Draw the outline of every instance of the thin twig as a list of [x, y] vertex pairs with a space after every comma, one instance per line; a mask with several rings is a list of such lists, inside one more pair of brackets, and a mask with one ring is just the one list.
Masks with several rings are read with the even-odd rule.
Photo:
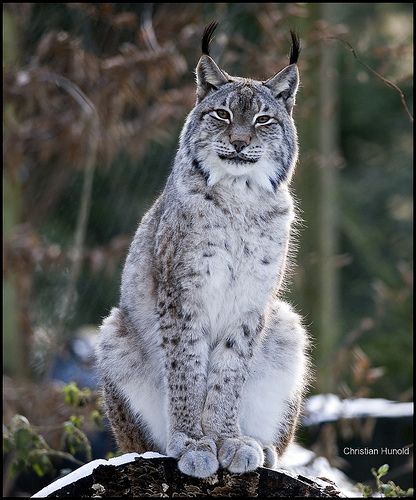
[[97, 112], [95, 107], [93, 103], [77, 85], [68, 79], [60, 75], [48, 73], [47, 76], [50, 80], [54, 80], [57, 86], [61, 87], [69, 93], [80, 106], [86, 115], [93, 116], [93, 115], [97, 116]]
[[141, 30], [144, 41], [149, 49], [155, 52], [159, 52], [161, 48], [156, 36], [153, 25], [152, 17], [153, 3], [149, 3], [145, 8], [142, 15]]
[[408, 116], [411, 123], [413, 123], [413, 117], [407, 105], [405, 96], [402, 90], [395, 84], [383, 76], [360, 59], [357, 54], [353, 46], [347, 41], [341, 38], [332, 36], [326, 38], [336, 40], [342, 43], [350, 50], [354, 57], [358, 62], [360, 64], [373, 74], [383, 82], [398, 92], [403, 106]]
[[54, 450], [50, 448], [45, 448], [47, 449], [42, 449], [32, 450], [32, 451], [28, 453], [32, 456], [41, 455], [39, 456], [45, 455], [52, 456], [50, 457], [55, 457], [67, 460], [79, 466], [81, 466], [85, 465], [85, 462], [79, 460], [74, 457], [69, 453], [57, 450]]

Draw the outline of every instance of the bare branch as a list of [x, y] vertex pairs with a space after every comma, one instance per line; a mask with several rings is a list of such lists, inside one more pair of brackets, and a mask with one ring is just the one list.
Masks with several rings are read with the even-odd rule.
[[142, 16], [141, 29], [143, 39], [149, 49], [155, 52], [160, 52], [161, 48], [156, 36], [153, 25], [152, 17], [153, 3], [147, 5], [143, 12]]
[[39, 456], [45, 455], [45, 454], [50, 456], [67, 460], [79, 466], [85, 465], [85, 462], [83, 462], [79, 460], [74, 457], [69, 453], [57, 450], [54, 450], [50, 448], [46, 448], [48, 449], [33, 450], [28, 453], [32, 456], [41, 455]]
[[360, 64], [382, 81], [384, 83], [392, 88], [397, 91], [400, 97], [404, 109], [408, 116], [411, 123], [413, 123], [413, 117], [407, 105], [405, 96], [402, 90], [395, 84], [391, 81], [384, 77], [359, 58], [353, 46], [347, 41], [338, 37], [332, 36], [331, 37], [327, 37], [327, 39], [331, 39], [339, 41], [351, 51], [354, 57], [358, 62]]

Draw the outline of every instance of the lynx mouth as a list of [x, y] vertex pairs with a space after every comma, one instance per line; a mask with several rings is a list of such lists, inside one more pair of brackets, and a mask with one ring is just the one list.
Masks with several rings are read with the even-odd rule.
[[248, 158], [244, 156], [237, 154], [228, 155], [224, 155], [218, 154], [219, 158], [236, 164], [239, 163], [255, 163], [259, 160], [256, 159]]

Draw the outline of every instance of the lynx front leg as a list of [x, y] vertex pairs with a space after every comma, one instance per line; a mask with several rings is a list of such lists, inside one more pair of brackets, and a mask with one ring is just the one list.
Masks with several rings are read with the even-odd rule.
[[262, 448], [255, 439], [242, 435], [239, 424], [239, 407], [244, 384], [248, 376], [250, 363], [258, 334], [261, 329], [261, 322], [258, 315], [253, 314], [226, 336], [214, 350], [211, 355], [208, 379], [208, 391], [202, 419], [204, 431], [208, 436], [213, 436], [219, 447], [218, 457], [221, 465], [227, 468], [232, 472], [240, 473], [254, 470], [263, 464], [264, 456]]
[[165, 350], [169, 413], [169, 436], [167, 450], [168, 455], [179, 459], [178, 467], [183, 473], [198, 477], [207, 477], [215, 473], [219, 466], [215, 441], [203, 434], [201, 423], [201, 417], [206, 395], [206, 381], [208, 350], [208, 346], [203, 334], [204, 330], [202, 323], [199, 319], [200, 313], [196, 308], [191, 312], [188, 300], [186, 311], [172, 298], [173, 294], [168, 293], [159, 303], [159, 308], [161, 320], [162, 344]]

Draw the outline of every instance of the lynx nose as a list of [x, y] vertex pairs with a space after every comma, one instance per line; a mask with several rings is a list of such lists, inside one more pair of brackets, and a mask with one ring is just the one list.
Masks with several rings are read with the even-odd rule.
[[249, 143], [249, 141], [237, 140], [231, 142], [237, 153], [240, 153]]

